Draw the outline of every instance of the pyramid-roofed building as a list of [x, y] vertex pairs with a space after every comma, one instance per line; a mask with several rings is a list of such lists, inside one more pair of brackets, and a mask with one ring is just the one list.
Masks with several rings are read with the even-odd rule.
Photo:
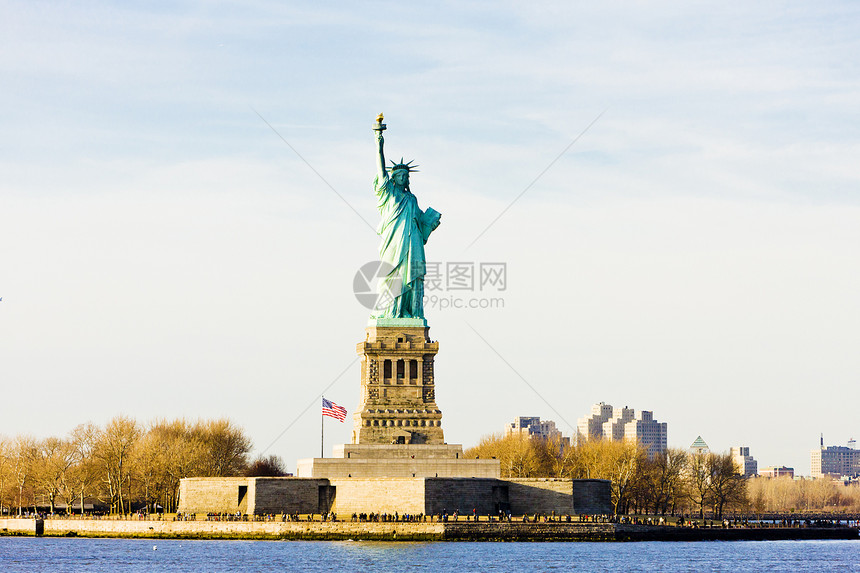
[[695, 454], [705, 454], [710, 452], [709, 446], [706, 443], [701, 436], [697, 436], [697, 437], [691, 445], [690, 447], [690, 451]]

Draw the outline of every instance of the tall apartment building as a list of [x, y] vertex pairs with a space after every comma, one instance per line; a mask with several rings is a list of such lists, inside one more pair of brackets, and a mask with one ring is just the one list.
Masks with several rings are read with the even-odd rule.
[[592, 406], [590, 415], [579, 419], [577, 425], [577, 440], [580, 441], [592, 438], [601, 438], [603, 435], [603, 424], [608, 421], [613, 414], [613, 409], [611, 405], [601, 402]]
[[854, 440], [849, 441], [849, 446], [825, 446], [822, 435], [819, 449], [811, 451], [811, 474], [813, 478], [825, 476], [839, 477], [843, 476], [860, 477], [860, 450], [856, 450]]
[[617, 441], [624, 439], [625, 435], [625, 428], [626, 424], [634, 419], [636, 410], [626, 407], [620, 408], [614, 408], [611, 416], [607, 421], [603, 423], [602, 430], [602, 436], [606, 439]]
[[625, 439], [635, 439], [647, 449], [649, 458], [653, 459], [656, 454], [663, 452], [667, 449], [667, 423], [658, 421], [653, 419], [653, 412], [643, 410], [636, 415], [634, 419], [626, 423], [624, 427], [624, 435]]
[[562, 433], [558, 430], [554, 421], [543, 421], [538, 417], [525, 417], [521, 416], [505, 426], [505, 436], [514, 435], [518, 435], [522, 437], [563, 440]]
[[749, 454], [749, 447], [741, 446], [739, 447], [732, 447], [730, 451], [733, 461], [738, 470], [738, 473], [746, 477], [751, 477], [757, 475], [758, 471], [757, 461]]
[[615, 441], [627, 439], [636, 439], [647, 449], [649, 458], [666, 450], [667, 446], [667, 423], [654, 420], [652, 411], [642, 411], [637, 415], [634, 409], [626, 407], [616, 408], [602, 402], [592, 406], [590, 415], [579, 419], [577, 425], [577, 440], [581, 441], [593, 438], [600, 438]]

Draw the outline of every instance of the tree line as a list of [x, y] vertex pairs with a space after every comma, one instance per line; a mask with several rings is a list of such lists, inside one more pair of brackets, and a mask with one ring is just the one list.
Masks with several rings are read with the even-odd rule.
[[[101, 427], [91, 423], [78, 425], [67, 436], [38, 439], [24, 434], [11, 438], [0, 436], [0, 514], [11, 514], [44, 508], [54, 513], [58, 507], [79, 509], [94, 499], [114, 513], [123, 514], [145, 507], [174, 513], [179, 503], [179, 480], [186, 477], [273, 476], [286, 475], [283, 461], [276, 455], [249, 460], [252, 443], [242, 429], [227, 419], [189, 421], [184, 419], [158, 420], [145, 425], [125, 416], [117, 416]], [[750, 514], [804, 512], [860, 512], [860, 488], [843, 486], [826, 479], [804, 480], [755, 478], [746, 480], [738, 474], [730, 454], [693, 454], [681, 449], [671, 449], [649, 458], [644, 448], [635, 441], [588, 440], [573, 446], [558, 440], [529, 439], [518, 436], [489, 435], [465, 452], [467, 456], [499, 459], [502, 477], [520, 478], [545, 477], [610, 480], [614, 513], [643, 513], [669, 515], [709, 513], [720, 519], [726, 511]]]
[[847, 485], [825, 478], [795, 480], [788, 477], [781, 477], [772, 479], [757, 479], [748, 481], [748, 501], [751, 509], [755, 514], [805, 512], [822, 513], [826, 512], [843, 513], [860, 513], [860, 488], [857, 484]]
[[181, 478], [198, 476], [283, 475], [283, 463], [275, 456], [248, 461], [252, 443], [242, 429], [227, 419], [189, 421], [184, 419], [158, 420], [145, 425], [127, 416], [117, 416], [103, 426], [88, 423], [77, 426], [67, 436], [38, 439], [28, 435], [19, 435], [13, 438], [0, 437], [0, 512], [10, 514], [45, 508], [54, 513], [58, 504], [65, 508], [82, 508], [93, 499], [110, 509], [111, 513], [125, 514], [142, 507], [174, 512], [179, 502], [179, 482]]
[[712, 453], [696, 454], [680, 449], [670, 448], [649, 458], [646, 449], [636, 441], [591, 439], [572, 446], [560, 440], [548, 440], [495, 434], [483, 437], [479, 444], [465, 452], [466, 457], [495, 458], [500, 461], [502, 477], [520, 478], [543, 477], [610, 480], [613, 507], [616, 514], [632, 513], [670, 515], [697, 515], [703, 518], [706, 512], [721, 520], [727, 511], [750, 514], [769, 512], [788, 513], [794, 511], [860, 511], [860, 489], [843, 487], [828, 480], [748, 479], [739, 474], [730, 453]]

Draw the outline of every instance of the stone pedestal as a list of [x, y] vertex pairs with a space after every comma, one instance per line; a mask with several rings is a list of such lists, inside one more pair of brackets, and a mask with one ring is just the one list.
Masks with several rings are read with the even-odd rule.
[[493, 459], [464, 459], [461, 445], [396, 444], [346, 444], [334, 446], [333, 457], [301, 459], [297, 463], [297, 476], [303, 478], [485, 478], [499, 478], [500, 472], [499, 460]]
[[354, 427], [352, 437], [352, 444], [421, 444], [440, 445], [445, 443], [441, 423], [442, 414], [435, 401], [434, 358], [439, 348], [438, 343], [429, 339], [429, 327], [424, 319], [371, 319], [366, 329], [366, 340], [357, 345], [357, 353], [362, 356], [361, 369], [361, 394], [359, 406], [353, 416]]
[[435, 401], [434, 359], [439, 349], [439, 344], [429, 339], [429, 328], [424, 319], [371, 319], [366, 329], [366, 340], [357, 345], [357, 351], [362, 356], [360, 405], [353, 415], [354, 426], [351, 444], [335, 445], [332, 458], [313, 458], [298, 460], [297, 475], [304, 478], [497, 478], [500, 474], [499, 461], [494, 459], [464, 459], [461, 445], [445, 444], [441, 421], [442, 414]]

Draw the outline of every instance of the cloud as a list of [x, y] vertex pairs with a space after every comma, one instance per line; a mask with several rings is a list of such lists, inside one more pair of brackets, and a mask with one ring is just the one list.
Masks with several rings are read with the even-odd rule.
[[[654, 4], [458, 3], [408, 9], [387, 2], [362, 7], [254, 2], [212, 6], [8, 4], [4, 14], [0, 67], [4, 72], [0, 197], [0, 376], [14, 382], [16, 402], [75, 387], [78, 393], [34, 427], [28, 415], [11, 413], [1, 431], [65, 432], [88, 407], [107, 420], [121, 405], [137, 416], [230, 414], [253, 430], [258, 445], [281, 432], [281, 423], [350, 363], [367, 315], [350, 293], [353, 271], [375, 256], [376, 238], [328, 184], [366, 219], [374, 223], [372, 120], [380, 110], [388, 118], [387, 150], [422, 164], [413, 186], [422, 204], [443, 212], [443, 223], [427, 248], [435, 260], [503, 260], [510, 264], [511, 282], [504, 311], [471, 314], [440, 312], [430, 318], [441, 341], [439, 394], [450, 438], [471, 442], [517, 414], [549, 415], [462, 324], [466, 318], [574, 421], [600, 399], [652, 410], [670, 425], [670, 442], [686, 446], [699, 432], [719, 449], [744, 441], [768, 454], [761, 462], [805, 466], [805, 448], [820, 431], [849, 435], [849, 412], [833, 412], [820, 402], [838, 395], [849, 405], [855, 361], [857, 205], [857, 9], [851, 4], [775, 7], [733, 3], [716, 6]], [[465, 248], [603, 110], [605, 114], [470, 250]], [[290, 435], [278, 447], [287, 460], [314, 454], [301, 435]], [[339, 403], [358, 403], [357, 373], [338, 382]], [[773, 439], [769, 422], [773, 415], [803, 421]], [[250, 388], [279, 397], [263, 407], [249, 398]], [[490, 402], [478, 417], [461, 415], [474, 399]], [[257, 110], [302, 156], [298, 157], [253, 112]], [[798, 402], [795, 395], [814, 385], [822, 395]], [[763, 405], [755, 416], [737, 417], [753, 404]]]

